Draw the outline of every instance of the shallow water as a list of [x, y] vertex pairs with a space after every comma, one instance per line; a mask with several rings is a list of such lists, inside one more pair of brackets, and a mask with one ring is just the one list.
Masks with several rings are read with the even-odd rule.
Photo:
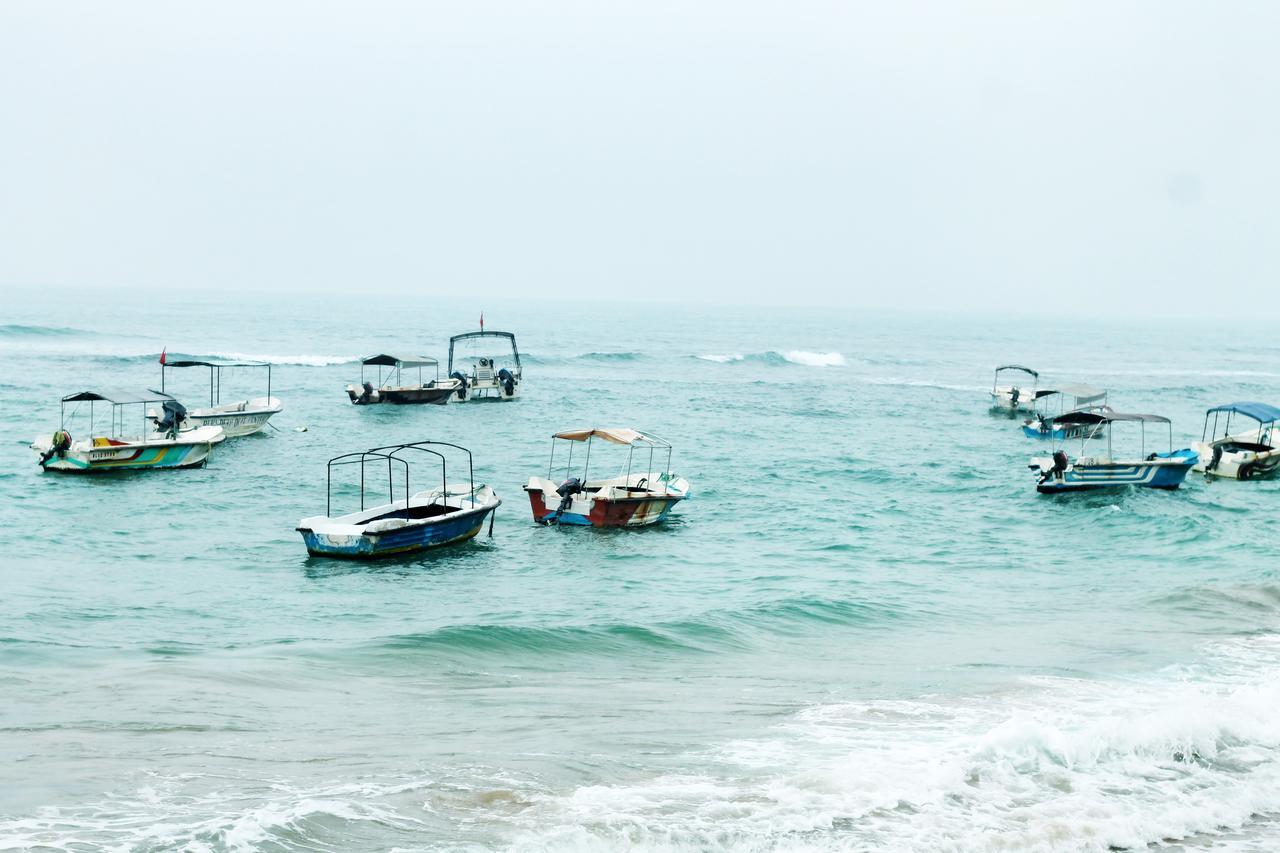
[[[1274, 569], [1276, 483], [1206, 483], [1194, 475], [1180, 492], [1038, 497], [1025, 461], [1038, 447], [984, 407], [992, 366], [1009, 360], [1037, 365], [1045, 381], [1088, 381], [1110, 388], [1115, 407], [1172, 415], [1177, 447], [1199, 437], [1203, 409], [1231, 399], [1278, 399], [1274, 340], [1264, 329], [1213, 329], [1191, 321], [1128, 325], [1066, 320], [552, 303], [484, 306], [426, 299], [238, 297], [234, 300], [44, 295], [0, 317], [0, 544], [0, 685], [0, 843], [7, 847], [253, 849], [742, 849], [1063, 850], [1161, 846], [1273, 850], [1280, 802], [1280, 583]], [[58, 425], [58, 396], [82, 389], [155, 386], [161, 346], [171, 354], [271, 357], [284, 411], [267, 434], [223, 444], [207, 469], [87, 479], [41, 474], [26, 443]], [[475, 451], [476, 475], [503, 496], [493, 537], [411, 559], [362, 566], [307, 557], [293, 525], [325, 508], [324, 461], [350, 449], [426, 438], [455, 441]], [[634, 426], [668, 438], [695, 494], [662, 529], [605, 532], [533, 526], [520, 485], [546, 468], [552, 430], [590, 424]], [[470, 328], [482, 306], [492, 328], [514, 328], [526, 357], [525, 397], [512, 404], [353, 408], [342, 393], [360, 353], [391, 350], [443, 356], [449, 333]], [[195, 405], [204, 386], [193, 375], [185, 399]]]

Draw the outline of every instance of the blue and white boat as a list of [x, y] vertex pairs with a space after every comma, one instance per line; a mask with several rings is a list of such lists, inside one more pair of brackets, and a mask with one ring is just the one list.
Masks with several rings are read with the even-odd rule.
[[[1199, 455], [1195, 470], [1209, 477], [1242, 480], [1256, 479], [1273, 475], [1280, 466], [1280, 430], [1276, 430], [1280, 417], [1280, 408], [1264, 403], [1249, 401], [1242, 401], [1221, 405], [1207, 410], [1202, 439], [1192, 445]], [[1232, 433], [1232, 422], [1235, 415], [1256, 423], [1256, 428], [1248, 428]], [[1237, 428], [1241, 421], [1236, 417]]]
[[[1028, 367], [1015, 364], [1009, 364], [996, 367], [993, 387], [990, 393], [992, 410], [1010, 413], [1021, 411], [1031, 412], [1034, 403], [1038, 381], [1038, 372]], [[1006, 384], [1001, 384], [1002, 374], [1011, 374]]]
[[[303, 518], [296, 527], [312, 556], [366, 559], [411, 553], [442, 545], [463, 542], [477, 535], [488, 517], [492, 534], [492, 514], [502, 502], [488, 485], [475, 485], [471, 453], [463, 447], [445, 442], [421, 441], [342, 455], [329, 460], [326, 515]], [[358, 466], [360, 483], [360, 511], [332, 517], [333, 469], [349, 465]], [[410, 466], [408, 457], [412, 453], [427, 454], [440, 462], [440, 487], [414, 493], [410, 488]], [[450, 484], [447, 473], [447, 456], [451, 450], [467, 454], [469, 481], [464, 484]], [[378, 483], [386, 476], [387, 502], [374, 506], [366, 506], [366, 471], [371, 464]], [[402, 482], [402, 499], [395, 494]]]
[[1043, 389], [1035, 392], [1032, 417], [1022, 424], [1022, 431], [1026, 437], [1041, 440], [1068, 440], [1082, 438], [1106, 426], [1100, 425], [1079, 424], [1051, 426], [1050, 421], [1072, 411], [1108, 412], [1106, 390], [1085, 384], [1067, 384], [1054, 389]]
[[[1069, 412], [1051, 421], [1052, 428], [1090, 426], [1105, 428], [1081, 437], [1081, 453], [1073, 461], [1061, 447], [1050, 457], [1032, 458], [1030, 466], [1037, 475], [1037, 492], [1048, 494], [1129, 486], [1162, 489], [1177, 489], [1200, 457], [1193, 449], [1173, 450], [1171, 421], [1160, 415], [1082, 411]], [[1112, 427], [1119, 423], [1136, 423], [1140, 426], [1141, 448], [1137, 458], [1115, 457], [1112, 445]], [[1147, 453], [1145, 443], [1146, 425], [1152, 423], [1168, 425], [1170, 451]], [[1105, 439], [1105, 450], [1100, 448], [1096, 455], [1084, 455], [1091, 442], [1098, 443]]]

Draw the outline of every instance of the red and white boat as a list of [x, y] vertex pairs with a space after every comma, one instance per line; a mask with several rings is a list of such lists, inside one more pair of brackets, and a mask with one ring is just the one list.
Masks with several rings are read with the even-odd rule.
[[[541, 524], [560, 524], [601, 527], [634, 527], [652, 525], [665, 520], [674, 506], [689, 497], [689, 482], [670, 471], [672, 446], [662, 439], [628, 428], [596, 428], [565, 431], [553, 435], [552, 453], [546, 477], [532, 476], [524, 488], [529, 496], [535, 521]], [[592, 446], [596, 440], [629, 448], [617, 477], [593, 479], [589, 477]], [[556, 469], [556, 447], [559, 442], [566, 442], [568, 451], [561, 482], [557, 483], [552, 477]], [[582, 475], [574, 476], [574, 448], [586, 444], [580, 454]], [[654, 462], [665, 452], [665, 468], [656, 468]]]

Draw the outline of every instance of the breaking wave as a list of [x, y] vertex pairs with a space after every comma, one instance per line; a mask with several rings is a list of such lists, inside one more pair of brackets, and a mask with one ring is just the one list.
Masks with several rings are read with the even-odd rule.
[[811, 707], [758, 738], [733, 741], [713, 753], [707, 772], [665, 774], [622, 785], [591, 785], [534, 798], [535, 806], [511, 818], [519, 830], [515, 850], [569, 849], [887, 849], [917, 851], [1029, 851], [1141, 849], [1175, 840], [1203, 843], [1211, 837], [1275, 831], [1265, 820], [1280, 800], [1280, 717], [1273, 712], [1280, 699], [1280, 638], [1269, 636], [1221, 644], [1196, 666], [1168, 668], [1150, 677], [1109, 682], [1062, 678], [1030, 678], [1021, 689], [991, 696], [836, 703]]
[[73, 337], [78, 336], [97, 336], [99, 333], [68, 327], [55, 327], [35, 325], [9, 324], [0, 324], [0, 339], [27, 338]]
[[744, 355], [739, 353], [727, 354], [703, 354], [692, 356], [696, 359], [716, 363], [754, 362], [775, 365], [797, 365], [813, 367], [838, 367], [847, 365], [844, 355], [838, 352], [816, 352], [800, 350], [792, 350], [784, 351], [771, 350]]

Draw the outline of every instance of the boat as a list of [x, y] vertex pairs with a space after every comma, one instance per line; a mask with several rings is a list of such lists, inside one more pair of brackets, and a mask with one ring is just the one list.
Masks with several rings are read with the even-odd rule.
[[[1031, 411], [1035, 397], [1038, 380], [1038, 372], [1028, 367], [1015, 364], [1008, 364], [996, 367], [991, 397], [991, 406], [993, 410], [1008, 412]], [[1007, 385], [1000, 385], [1002, 373], [1010, 373], [1015, 375]], [[1027, 384], [1026, 380], [1018, 381], [1019, 376], [1030, 377], [1030, 387], [1023, 387]]]
[[[185, 408], [171, 396], [153, 391], [139, 393], [82, 391], [62, 397], [60, 428], [49, 435], [40, 436], [29, 446], [38, 453], [42, 470], [74, 473], [200, 467], [206, 464], [215, 445], [225, 439], [224, 431], [218, 426], [187, 426]], [[69, 430], [69, 421], [85, 424], [84, 438], [75, 438]], [[96, 416], [105, 409], [110, 413], [109, 428], [100, 431]], [[76, 404], [69, 416], [67, 410], [68, 403]], [[137, 421], [133, 421], [133, 407], [137, 407]], [[131, 432], [128, 424], [136, 424], [137, 432]], [[80, 412], [86, 402], [88, 413]], [[160, 404], [158, 411], [150, 407]]]
[[[1207, 410], [1202, 440], [1192, 445], [1199, 457], [1194, 469], [1210, 477], [1241, 480], [1248, 480], [1271, 476], [1280, 466], [1280, 432], [1276, 425], [1280, 418], [1280, 408], [1265, 403], [1242, 401], [1218, 406]], [[1256, 427], [1232, 434], [1232, 419], [1235, 414], [1257, 423]]]
[[[565, 431], [553, 435], [551, 459], [546, 477], [532, 476], [524, 488], [530, 499], [534, 520], [540, 524], [587, 525], [597, 527], [634, 527], [652, 525], [665, 520], [673, 507], [689, 497], [689, 481], [670, 472], [672, 446], [662, 439], [628, 428], [596, 428]], [[589, 479], [592, 441], [597, 439], [609, 443], [628, 447], [625, 463], [615, 478]], [[557, 442], [567, 442], [568, 452], [563, 479], [558, 485], [553, 479]], [[587, 446], [580, 476], [573, 476], [573, 448], [584, 442]], [[665, 467], [660, 471], [654, 467], [654, 456], [663, 452], [666, 456]], [[646, 465], [642, 473], [633, 470], [636, 461]], [[635, 455], [638, 449], [643, 453], [639, 461]]]
[[[522, 380], [522, 367], [514, 333], [501, 331], [482, 330], [460, 334], [450, 338], [447, 372], [450, 378], [458, 383], [454, 398], [460, 402], [482, 399], [512, 400], [519, 394]], [[494, 343], [510, 350], [499, 357], [493, 355]]]
[[[1086, 431], [1081, 434], [1081, 453], [1073, 461], [1061, 447], [1050, 457], [1032, 458], [1030, 468], [1037, 473], [1037, 492], [1049, 494], [1126, 486], [1162, 489], [1177, 489], [1199, 457], [1193, 449], [1173, 450], [1171, 420], [1160, 415], [1119, 413], [1110, 410], [1105, 412], [1074, 410], [1051, 420], [1053, 428], [1071, 428], [1083, 426], [1104, 427], [1098, 430]], [[1115, 458], [1112, 443], [1113, 426], [1119, 423], [1137, 423], [1141, 431], [1141, 450], [1136, 458]], [[1169, 452], [1146, 454], [1145, 430], [1148, 423], [1165, 424], [1169, 430]], [[1093, 456], [1086, 456], [1085, 451], [1091, 443], [1101, 442], [1105, 436], [1106, 447]]]
[[1054, 389], [1036, 390], [1032, 406], [1032, 417], [1022, 423], [1022, 431], [1026, 437], [1043, 440], [1068, 440], [1082, 438], [1084, 432], [1105, 428], [1104, 426], [1080, 424], [1070, 426], [1060, 425], [1056, 428], [1052, 428], [1049, 421], [1070, 411], [1084, 411], [1105, 412], [1110, 410], [1107, 404], [1107, 391], [1085, 384], [1067, 384]]
[[[247, 436], [264, 430], [272, 416], [283, 410], [282, 401], [271, 396], [271, 364], [259, 361], [229, 362], [216, 362], [197, 360], [172, 360], [162, 357], [162, 374], [161, 393], [167, 393], [166, 377], [169, 369], [206, 368], [209, 372], [209, 406], [187, 410], [187, 420], [193, 426], [219, 426], [228, 438]], [[264, 369], [266, 374], [266, 395], [225, 404], [221, 402], [223, 370], [240, 368]]]
[[[457, 383], [451, 379], [441, 380], [439, 374], [439, 361], [433, 358], [424, 356], [405, 357], [385, 354], [367, 356], [361, 360], [361, 378], [359, 386], [347, 385], [346, 390], [352, 404], [365, 405], [382, 403], [401, 404], [447, 404], [457, 389]], [[417, 384], [406, 384], [403, 375], [405, 368], [417, 370]], [[377, 384], [366, 380], [366, 370], [371, 367], [377, 367]], [[424, 367], [435, 368], [435, 379], [424, 381], [422, 371]]]
[[[488, 485], [475, 485], [471, 452], [455, 444], [426, 440], [344, 454], [330, 459], [327, 466], [327, 495], [326, 514], [303, 518], [295, 529], [301, 534], [310, 555], [354, 559], [368, 559], [412, 553], [439, 546], [466, 541], [477, 535], [488, 517], [491, 536], [494, 512], [502, 502]], [[333, 517], [334, 470], [349, 465], [358, 466], [360, 479], [360, 510]], [[440, 462], [440, 487], [416, 492], [411, 491], [409, 457], [419, 458], [418, 453]], [[366, 488], [375, 481], [365, 476], [369, 465], [375, 466], [377, 482], [382, 483], [382, 465], [386, 466], [387, 501], [369, 507]], [[469, 480], [465, 483], [450, 483], [446, 466], [450, 453], [466, 453]], [[402, 481], [401, 499], [394, 495]]]

